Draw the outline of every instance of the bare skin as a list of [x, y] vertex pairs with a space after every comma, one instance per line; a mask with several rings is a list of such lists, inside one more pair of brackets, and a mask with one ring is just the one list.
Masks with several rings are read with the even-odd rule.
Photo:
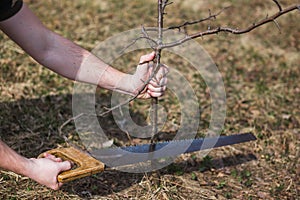
[[[33, 58], [42, 65], [55, 72], [69, 79], [96, 85], [103, 88], [134, 96], [144, 87], [144, 81], [149, 79], [153, 68], [149, 63], [155, 58], [155, 52], [142, 56], [139, 63], [144, 63], [137, 66], [135, 74], [128, 74], [121, 72], [110, 66], [86, 50], [46, 28], [25, 4], [24, 4], [21, 10], [14, 16], [4, 21], [0, 22], [0, 29], [21, 47]], [[71, 163], [60, 159], [48, 154], [43, 158], [39, 159], [32, 158], [28, 159], [20, 155], [0, 140], [0, 167], [28, 177], [43, 185], [55, 190], [59, 189], [63, 185], [57, 181], [57, 175], [61, 172], [71, 168]], [[166, 76], [168, 69], [164, 65], [155, 77], [137, 97], [142, 98], [161, 97], [166, 89], [167, 80]]]

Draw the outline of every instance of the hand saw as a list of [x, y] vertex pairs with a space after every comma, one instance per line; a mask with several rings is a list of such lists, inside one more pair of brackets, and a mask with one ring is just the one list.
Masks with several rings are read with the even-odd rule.
[[[242, 134], [237, 134], [226, 136], [181, 140], [176, 140], [165, 142], [160, 142], [152, 144], [144, 144], [132, 146], [106, 148], [93, 151], [93, 156], [89, 155], [73, 147], [53, 149], [45, 152], [61, 158], [64, 160], [69, 160], [75, 164], [75, 168], [63, 172], [58, 175], [58, 181], [63, 183], [87, 176], [89, 176], [104, 171], [107, 166], [111, 167], [122, 166], [150, 161], [168, 157], [175, 157], [181, 154], [194, 152], [209, 149], [256, 140], [256, 137], [251, 133], [244, 133]], [[43, 157], [44, 153], [39, 156], [39, 158]]]

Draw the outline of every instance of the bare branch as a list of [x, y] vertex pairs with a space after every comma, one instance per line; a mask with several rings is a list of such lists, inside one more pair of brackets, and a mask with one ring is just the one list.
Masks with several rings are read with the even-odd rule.
[[169, 2], [169, 0], [164, 0], [162, 3], [162, 7], [163, 11], [165, 11], [166, 7], [172, 4], [173, 4], [173, 2]]
[[274, 23], [278, 29], [281, 34], [281, 30], [279, 25], [277, 21], [275, 20], [273, 20]]
[[[159, 45], [158, 44], [155, 40], [148, 36], [143, 36], [139, 37], [135, 39], [129, 44], [123, 48], [120, 52], [121, 53], [123, 53], [129, 48], [135, 44], [140, 40], [145, 39], [147, 40], [150, 46], [153, 50], [155, 50], [154, 47], [155, 46]], [[156, 45], [150, 45], [151, 42], [155, 44]]]
[[58, 130], [59, 134], [59, 136], [63, 136], [62, 130], [66, 125], [75, 120], [83, 116], [85, 114], [83, 113], [80, 114], [71, 118], [66, 121], [60, 126]]
[[[142, 34], [143, 34], [145, 38], [149, 38], [147, 41], [150, 47], [154, 50], [155, 50], [156, 45], [157, 47], [157, 42], [151, 38], [150, 37], [144, 26], [142, 24]], [[153, 45], [152, 43], [151, 45], [151, 41], [155, 44]]]
[[179, 32], [183, 26], [184, 27], [188, 26], [193, 25], [204, 22], [205, 21], [211, 20], [212, 19], [216, 19], [217, 16], [221, 14], [224, 10], [228, 9], [230, 7], [226, 7], [222, 9], [222, 10], [215, 14], [211, 14], [211, 12], [209, 9], [209, 16], [205, 18], [202, 19], [189, 22], [186, 22], [180, 25], [176, 26], [172, 26], [168, 28], [167, 29], [167, 30], [178, 29], [179, 29]]
[[158, 42], [160, 46], [162, 44], [163, 30], [163, 21], [164, 9], [164, 5], [167, 1], [168, 3], [168, 0], [158, 0]]
[[137, 98], [140, 93], [140, 91], [138, 94], [131, 98], [126, 101], [123, 102], [111, 108], [108, 108], [106, 109], [107, 111], [100, 113], [102, 114], [97, 114], [97, 116], [102, 117], [119, 108], [131, 102]]
[[300, 10], [300, 5], [298, 4], [299, 5], [294, 5], [282, 10], [283, 11], [277, 12], [277, 13], [258, 22], [246, 28], [242, 29], [236, 29], [228, 27], [219, 27], [205, 31], [196, 33], [190, 35], [186, 35], [184, 38], [179, 40], [175, 42], [164, 44], [159, 46], [158, 49], [162, 49], [169, 48], [180, 45], [190, 40], [208, 35], [217, 34], [221, 32], [227, 32], [233, 34], [242, 34], [247, 33], [263, 25], [272, 22], [278, 23], [274, 21], [281, 16], [290, 12], [294, 10]]
[[279, 10], [280, 13], [282, 10], [282, 8], [280, 4], [277, 0], [273, 0], [273, 1], [277, 6]]

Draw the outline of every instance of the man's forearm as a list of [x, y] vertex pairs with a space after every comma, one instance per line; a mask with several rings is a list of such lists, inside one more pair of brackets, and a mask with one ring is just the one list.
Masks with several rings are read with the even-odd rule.
[[119, 90], [125, 93], [131, 93], [131, 90], [126, 91], [126, 88], [122, 88], [122, 85], [118, 84], [121, 80], [124, 80], [130, 77], [130, 75], [121, 72], [108, 65], [91, 53], [81, 47], [66, 39], [52, 32], [50, 33], [54, 37], [48, 37], [50, 41], [48, 41], [49, 46], [47, 49], [47, 53], [42, 54], [45, 56], [39, 58], [32, 55], [35, 59], [43, 65], [61, 75], [70, 79], [78, 81], [96, 85], [103, 88], [111, 90]]
[[12, 171], [16, 173], [21, 174], [26, 176], [27, 174], [27, 172], [26, 172], [30, 163], [28, 159], [18, 154], [4, 143], [0, 139], [0, 168], [6, 169], [7, 170]]

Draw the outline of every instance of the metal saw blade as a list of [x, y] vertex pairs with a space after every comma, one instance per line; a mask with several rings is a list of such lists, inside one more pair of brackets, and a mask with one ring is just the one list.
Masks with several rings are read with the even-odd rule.
[[163, 158], [173, 158], [185, 153], [188, 153], [230, 145], [252, 141], [257, 139], [252, 133], [244, 133], [242, 134], [236, 134], [227, 136], [211, 137], [194, 139], [180, 140], [176, 140], [165, 142], [160, 142], [153, 144], [145, 144], [133, 146], [129, 146], [112, 148], [108, 148], [95, 150], [91, 152], [92, 156], [97, 159], [100, 160], [110, 167], [114, 167], [146, 162], [150, 160], [155, 160]]

